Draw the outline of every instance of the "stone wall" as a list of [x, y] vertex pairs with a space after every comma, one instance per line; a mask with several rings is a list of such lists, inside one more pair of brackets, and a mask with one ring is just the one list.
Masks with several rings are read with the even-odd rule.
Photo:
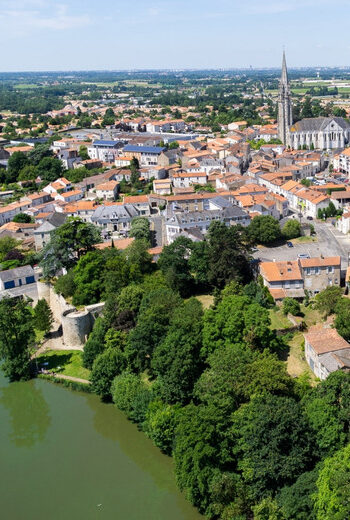
[[47, 302], [52, 310], [55, 321], [62, 325], [63, 343], [69, 347], [83, 347], [92, 328], [95, 320], [103, 311], [104, 303], [87, 306], [83, 311], [79, 311], [65, 300], [62, 295], [58, 295], [50, 283], [37, 282], [39, 299], [44, 298]]

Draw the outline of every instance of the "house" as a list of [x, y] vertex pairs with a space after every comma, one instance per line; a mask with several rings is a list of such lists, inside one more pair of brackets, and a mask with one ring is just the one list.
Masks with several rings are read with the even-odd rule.
[[260, 265], [260, 270], [264, 283], [268, 288], [275, 301], [280, 301], [287, 297], [291, 297], [299, 299], [304, 298], [306, 290], [312, 296], [332, 285], [340, 285], [341, 258], [338, 256], [325, 258], [320, 257], [304, 259], [300, 259], [293, 261], [269, 262], [262, 262]]
[[63, 192], [70, 191], [72, 188], [71, 182], [66, 179], [66, 178], [62, 177], [44, 187], [43, 191], [49, 194], [55, 194], [62, 191]]
[[188, 187], [199, 184], [202, 185], [207, 185], [207, 174], [204, 172], [191, 173], [187, 173], [181, 172], [183, 173], [174, 173], [172, 176], [172, 180], [174, 187]]
[[33, 268], [29, 265], [3, 271], [0, 272], [0, 291], [8, 290], [25, 285], [33, 284], [36, 282], [35, 275]]
[[335, 170], [345, 174], [350, 177], [350, 148], [346, 148], [340, 153], [336, 156], [334, 158], [334, 168]]
[[161, 195], [166, 195], [171, 193], [172, 185], [171, 180], [169, 179], [160, 179], [158, 180], [154, 180], [153, 183], [153, 189], [154, 193]]
[[43, 204], [47, 202], [52, 201], [52, 198], [50, 194], [44, 191], [41, 191], [43, 192], [31, 194], [21, 198], [21, 201], [27, 202], [27, 201], [31, 203], [31, 206], [37, 206]]
[[119, 141], [107, 140], [95, 140], [87, 149], [90, 159], [98, 159], [104, 162], [108, 162], [113, 163], [118, 154], [118, 150], [123, 146], [123, 142]]
[[2, 225], [13, 220], [13, 217], [19, 213], [22, 213], [27, 211], [31, 205], [31, 203], [27, 201], [21, 201], [19, 202], [15, 202], [7, 205], [3, 207], [0, 207], [0, 225]]
[[132, 204], [126, 204], [116, 203], [116, 204], [105, 206], [98, 206], [91, 218], [91, 222], [97, 225], [103, 229], [105, 235], [112, 234], [117, 231], [121, 235], [126, 236], [130, 230], [130, 225], [133, 218], [140, 215], [138, 211]]
[[117, 156], [115, 159], [115, 166], [120, 167], [126, 167], [130, 165], [130, 163], [131, 159], [129, 157]]
[[34, 232], [35, 248], [37, 251], [43, 249], [48, 242], [49, 242], [51, 233], [65, 222], [67, 216], [61, 213], [53, 212]]
[[60, 193], [58, 193], [54, 196], [55, 200], [59, 200], [65, 202], [65, 203], [69, 203], [77, 201], [83, 198], [83, 192], [80, 190], [71, 190], [71, 191]]
[[135, 158], [139, 161], [139, 166], [147, 166], [158, 165], [158, 161], [161, 154], [165, 149], [164, 147], [150, 146], [126, 145], [123, 149], [124, 156], [130, 159]]
[[140, 216], [149, 216], [151, 213], [151, 209], [149, 199], [147, 195], [141, 195], [137, 196], [125, 196], [124, 199], [124, 204], [128, 204], [128, 205], [132, 204], [137, 210]]
[[330, 373], [339, 370], [350, 370], [350, 344], [342, 338], [334, 328], [324, 328], [319, 326], [315, 326], [309, 329], [308, 333], [304, 334], [305, 344], [305, 357], [312, 371], [319, 379], [323, 380], [327, 378]]
[[114, 200], [116, 199], [119, 187], [119, 183], [115, 180], [111, 180], [111, 181], [100, 184], [96, 187], [96, 193], [97, 197], [106, 200]]

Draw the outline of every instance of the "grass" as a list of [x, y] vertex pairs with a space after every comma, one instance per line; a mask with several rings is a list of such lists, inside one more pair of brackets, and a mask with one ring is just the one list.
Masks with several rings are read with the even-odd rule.
[[39, 365], [47, 362], [49, 364], [43, 368], [49, 370], [53, 370], [57, 373], [60, 373], [69, 376], [89, 380], [91, 371], [83, 367], [82, 362], [82, 352], [75, 350], [53, 350], [42, 354], [37, 358]]
[[212, 295], [200, 295], [195, 297], [199, 300], [202, 305], [204, 309], [208, 309], [214, 302], [214, 296]]
[[287, 329], [293, 326], [293, 325], [290, 321], [283, 313], [281, 309], [282, 308], [273, 308], [269, 310], [271, 322], [271, 328], [275, 330]]
[[305, 307], [302, 303], [301, 307], [301, 311], [304, 315], [303, 320], [306, 324], [308, 328], [318, 323], [321, 323], [323, 320], [322, 316], [318, 310], [312, 308], [311, 304], [307, 307]]
[[297, 377], [306, 372], [310, 375], [311, 383], [314, 384], [316, 380], [316, 376], [314, 375], [306, 361], [304, 354], [304, 336], [300, 331], [294, 334], [292, 339], [288, 342], [289, 350], [287, 360], [287, 370], [291, 377]]
[[291, 240], [291, 242], [296, 244], [301, 243], [317, 242], [318, 241], [317, 237], [313, 236], [301, 236], [297, 238]]

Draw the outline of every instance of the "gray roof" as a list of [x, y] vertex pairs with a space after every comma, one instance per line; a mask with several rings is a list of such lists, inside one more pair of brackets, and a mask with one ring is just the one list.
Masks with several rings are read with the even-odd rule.
[[290, 128], [290, 132], [303, 132], [322, 131], [333, 121], [339, 125], [343, 129], [350, 129], [350, 125], [344, 118], [340, 117], [319, 117], [315, 118], [306, 118], [293, 124]]
[[97, 208], [91, 218], [93, 222], [104, 220], [110, 221], [122, 219], [130, 219], [134, 217], [139, 215], [139, 213], [133, 205], [129, 204], [119, 205], [101, 206]]
[[44, 233], [46, 232], [50, 232], [62, 225], [65, 221], [66, 219], [66, 215], [62, 213], [54, 212], [33, 232], [36, 234]]
[[13, 280], [17, 278], [32, 276], [35, 274], [33, 269], [32, 266], [28, 265], [4, 271], [0, 272], [0, 281], [5, 282]]

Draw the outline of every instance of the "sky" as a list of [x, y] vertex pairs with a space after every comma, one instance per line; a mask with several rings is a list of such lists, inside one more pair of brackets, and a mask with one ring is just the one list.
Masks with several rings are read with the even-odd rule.
[[319, 66], [350, 66], [350, 0], [61, 0], [0, 0], [0, 25], [1, 71], [89, 70], [162, 69], [265, 67], [280, 67], [283, 46], [285, 45], [288, 67]]

